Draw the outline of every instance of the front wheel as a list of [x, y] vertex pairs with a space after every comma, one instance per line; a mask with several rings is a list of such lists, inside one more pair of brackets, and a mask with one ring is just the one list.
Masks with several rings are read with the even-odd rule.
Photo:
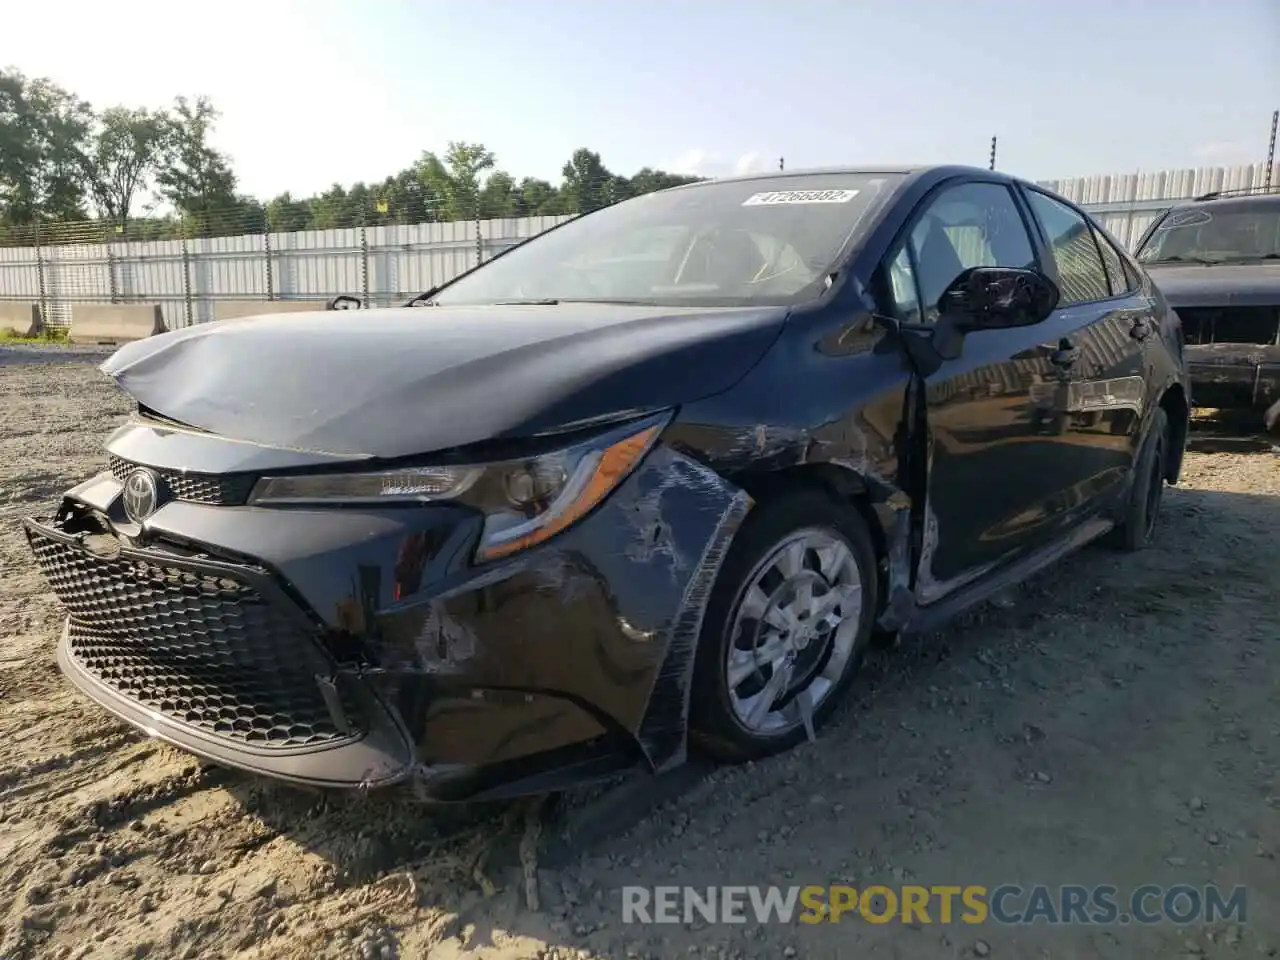
[[768, 756], [793, 747], [823, 724], [847, 688], [871, 637], [878, 600], [874, 550], [866, 525], [857, 509], [824, 492], [807, 490], [786, 494], [761, 506], [748, 518], [730, 550], [709, 601], [699, 645], [691, 703], [691, 730], [696, 740], [718, 759], [734, 761]]

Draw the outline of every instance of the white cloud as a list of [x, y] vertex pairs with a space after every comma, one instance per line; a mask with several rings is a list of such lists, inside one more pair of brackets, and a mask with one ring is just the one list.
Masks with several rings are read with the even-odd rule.
[[758, 151], [751, 151], [732, 159], [723, 154], [701, 148], [692, 148], [663, 164], [662, 168], [670, 172], [689, 176], [718, 177], [747, 174], [767, 171], [771, 167]]
[[700, 148], [695, 148], [686, 151], [664, 166], [670, 172], [690, 176], [707, 176], [706, 167], [714, 159], [713, 155]]
[[735, 175], [745, 175], [755, 173], [761, 173], [771, 169], [770, 165], [758, 152], [752, 151], [739, 157], [734, 164], [733, 171]]

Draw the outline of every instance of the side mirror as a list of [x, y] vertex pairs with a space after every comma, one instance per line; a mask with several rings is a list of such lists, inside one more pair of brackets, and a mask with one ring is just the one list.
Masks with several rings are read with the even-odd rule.
[[361, 309], [363, 305], [361, 300], [351, 295], [338, 295], [326, 302], [325, 310], [329, 311], [336, 310], [350, 310]]
[[1037, 270], [1001, 267], [974, 267], [965, 270], [948, 286], [940, 298], [938, 305], [940, 316], [949, 318], [959, 332], [1029, 326], [1045, 320], [1056, 309], [1060, 299], [1060, 291], [1052, 280]]

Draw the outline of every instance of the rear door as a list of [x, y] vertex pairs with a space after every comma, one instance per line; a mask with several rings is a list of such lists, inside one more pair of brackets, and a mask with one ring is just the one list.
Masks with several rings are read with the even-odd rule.
[[1047, 249], [1045, 271], [1057, 281], [1062, 294], [1058, 316], [1060, 345], [1075, 361], [1064, 369], [1068, 390], [1054, 411], [1055, 427], [1071, 451], [1060, 511], [1066, 522], [1075, 522], [1103, 507], [1108, 496], [1119, 491], [1135, 452], [1146, 391], [1145, 343], [1157, 332], [1150, 302], [1140, 294], [1138, 281], [1108, 237], [1077, 208], [1032, 187], [1023, 188]]
[[[1037, 402], [1058, 396], [1060, 373], [1052, 362], [1060, 344], [1056, 316], [1036, 326], [968, 333], [960, 357], [946, 362], [926, 380], [930, 451], [923, 554], [918, 567], [917, 592], [922, 603], [931, 603], [999, 564], [1042, 545], [1053, 534], [1067, 476], [1080, 472], [1064, 462], [1073, 451], [1037, 412]], [[922, 201], [887, 256], [884, 266], [887, 310], [905, 322], [936, 323], [938, 297], [963, 269], [975, 266], [1038, 267], [1041, 254], [1028, 212], [1006, 181], [977, 179], [946, 184]]]

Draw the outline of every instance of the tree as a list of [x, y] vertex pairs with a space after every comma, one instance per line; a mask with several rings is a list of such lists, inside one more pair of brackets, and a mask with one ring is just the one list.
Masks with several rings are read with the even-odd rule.
[[458, 220], [473, 219], [477, 214], [482, 186], [482, 174], [495, 166], [495, 156], [483, 144], [451, 141], [443, 160], [432, 152], [425, 152], [414, 167], [426, 194], [425, 200], [433, 214], [431, 220]]
[[564, 166], [562, 172], [564, 183], [562, 190], [571, 213], [586, 213], [613, 202], [615, 192], [621, 185], [618, 180], [603, 164], [599, 154], [584, 148], [579, 148]]
[[630, 188], [632, 197], [655, 191], [702, 181], [705, 178], [675, 174], [644, 167], [630, 178]]
[[314, 218], [310, 201], [294, 199], [288, 191], [271, 200], [267, 205], [266, 214], [271, 232], [294, 232], [313, 229]]
[[556, 187], [544, 180], [533, 178], [525, 178], [520, 181], [518, 189], [517, 216], [560, 215], [569, 212], [566, 201]]
[[0, 71], [0, 219], [13, 224], [31, 223], [37, 215], [47, 219], [62, 220], [83, 219], [85, 145], [92, 119], [89, 105], [47, 79], [29, 79], [16, 70]]
[[[414, 167], [410, 167], [400, 171], [386, 180], [374, 190], [375, 200], [375, 210], [370, 222], [415, 224], [431, 220], [425, 188]], [[385, 211], [380, 208], [379, 204], [385, 205]]]
[[413, 166], [415, 176], [422, 185], [423, 199], [427, 221], [439, 221], [451, 219], [450, 207], [453, 190], [448, 170], [436, 154], [427, 150]]
[[519, 205], [519, 194], [515, 180], [510, 174], [499, 170], [491, 174], [486, 180], [479, 194], [479, 217], [484, 218], [497, 218], [516, 217]]
[[328, 190], [312, 199], [309, 204], [313, 220], [313, 229], [322, 230], [353, 226], [353, 219], [350, 214], [351, 202], [347, 189], [336, 183]]
[[481, 175], [495, 166], [495, 155], [480, 143], [450, 142], [444, 161], [452, 188], [451, 209], [456, 219], [473, 218], [477, 215], [480, 194], [482, 186]]
[[193, 103], [180, 96], [167, 120], [163, 158], [156, 176], [162, 195], [201, 233], [209, 233], [220, 218], [228, 229], [217, 230], [224, 233], [234, 226], [227, 219], [227, 213], [242, 212], [235, 190], [237, 181], [228, 157], [212, 147], [208, 140], [218, 114], [207, 98], [199, 97]]
[[147, 187], [159, 164], [168, 132], [168, 119], [165, 114], [118, 106], [107, 109], [100, 115], [90, 151], [86, 155], [85, 171], [89, 189], [99, 212], [121, 228], [126, 228], [135, 198]]

